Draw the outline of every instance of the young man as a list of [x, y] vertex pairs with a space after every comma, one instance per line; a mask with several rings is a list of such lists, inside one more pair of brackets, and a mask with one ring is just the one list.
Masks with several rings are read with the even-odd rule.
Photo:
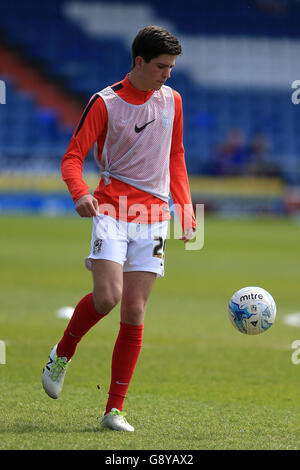
[[[182, 241], [186, 242], [192, 238], [196, 223], [192, 208], [182, 140], [183, 123], [181, 98], [179, 93], [164, 85], [169, 77], [177, 56], [182, 53], [179, 40], [163, 28], [150, 25], [139, 32], [132, 44], [132, 70], [123, 80], [102, 90], [91, 98], [74, 133], [61, 165], [63, 179], [66, 183], [75, 203], [75, 209], [81, 217], [93, 217], [93, 228], [90, 254], [86, 260], [86, 266], [93, 274], [93, 291], [85, 296], [77, 305], [60, 341], [53, 347], [43, 374], [43, 385], [46, 392], [51, 398], [58, 398], [61, 391], [67, 367], [82, 337], [121, 301], [120, 328], [113, 352], [111, 368], [111, 381], [106, 408], [100, 424], [113, 430], [135, 431], [124, 417], [123, 404], [142, 346], [144, 319], [146, 304], [156, 278], [164, 275], [164, 249], [170, 215], [168, 204], [170, 190], [182, 221], [183, 231]], [[96, 143], [95, 155], [101, 171], [101, 179], [94, 195], [89, 194], [88, 187], [81, 177], [84, 159], [91, 146]]]

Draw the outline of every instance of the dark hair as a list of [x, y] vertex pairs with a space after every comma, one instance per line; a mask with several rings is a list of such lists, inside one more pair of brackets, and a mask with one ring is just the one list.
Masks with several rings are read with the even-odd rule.
[[148, 64], [153, 58], [163, 54], [167, 54], [176, 56], [181, 54], [182, 49], [178, 39], [163, 27], [152, 25], [146, 27], [138, 32], [132, 43], [132, 69], [135, 65], [135, 60], [137, 56], [141, 56]]

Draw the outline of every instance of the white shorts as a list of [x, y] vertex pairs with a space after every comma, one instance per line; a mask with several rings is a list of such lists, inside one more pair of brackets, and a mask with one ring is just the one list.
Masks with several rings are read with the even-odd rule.
[[122, 265], [124, 272], [135, 271], [144, 271], [156, 273], [158, 277], [164, 277], [164, 258], [166, 241], [168, 230], [168, 221], [164, 221], [151, 224], [141, 224], [128, 222], [115, 219], [107, 215], [102, 214], [93, 218], [93, 225], [90, 254], [85, 260], [85, 264], [87, 269], [91, 270], [91, 259], [104, 259], [116, 262]]

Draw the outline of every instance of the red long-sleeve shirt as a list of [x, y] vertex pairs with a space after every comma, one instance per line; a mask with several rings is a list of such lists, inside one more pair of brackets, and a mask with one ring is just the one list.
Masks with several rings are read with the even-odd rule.
[[[97, 94], [97, 99], [92, 98], [85, 109], [72, 137], [61, 164], [62, 176], [67, 185], [72, 197], [75, 203], [82, 196], [89, 193], [88, 186], [82, 177], [82, 171], [84, 160], [93, 144], [97, 141], [99, 156], [103, 148], [106, 136], [108, 118], [105, 103]], [[94, 193], [94, 197], [98, 200], [100, 208], [109, 205], [114, 206], [116, 218], [124, 218], [123, 211], [119, 211], [119, 196], [126, 196], [128, 209], [135, 204], [142, 204], [147, 209], [145, 214], [139, 214], [138, 222], [146, 223], [169, 219], [170, 215], [167, 203], [148, 193], [113, 178], [110, 184], [105, 185], [102, 177]], [[175, 109], [170, 156], [170, 189], [174, 204], [180, 206], [183, 212], [185, 206], [190, 213], [192, 204], [184, 155], [183, 138], [183, 124], [182, 103], [180, 94], [173, 89]], [[145, 103], [151, 96], [154, 91], [140, 91], [133, 87], [127, 77], [113, 86], [115, 91], [122, 99], [131, 104], [138, 105]], [[137, 214], [126, 213], [126, 220], [131, 221], [137, 220]], [[196, 222], [192, 210], [191, 215], [191, 225], [195, 228]], [[155, 205], [156, 210], [152, 211]]]

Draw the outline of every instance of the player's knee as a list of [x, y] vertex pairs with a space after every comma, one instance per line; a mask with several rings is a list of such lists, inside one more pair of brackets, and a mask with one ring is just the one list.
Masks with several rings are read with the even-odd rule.
[[122, 320], [126, 323], [134, 325], [139, 325], [143, 323], [144, 321], [144, 317], [145, 313], [146, 303], [142, 301], [140, 302], [136, 301], [138, 302], [132, 302], [126, 303], [126, 304], [122, 310], [123, 310], [122, 316]]
[[94, 289], [93, 296], [95, 308], [98, 312], [104, 315], [109, 313], [119, 302], [121, 298], [122, 292], [120, 286], [106, 286], [108, 287], [96, 288]]

